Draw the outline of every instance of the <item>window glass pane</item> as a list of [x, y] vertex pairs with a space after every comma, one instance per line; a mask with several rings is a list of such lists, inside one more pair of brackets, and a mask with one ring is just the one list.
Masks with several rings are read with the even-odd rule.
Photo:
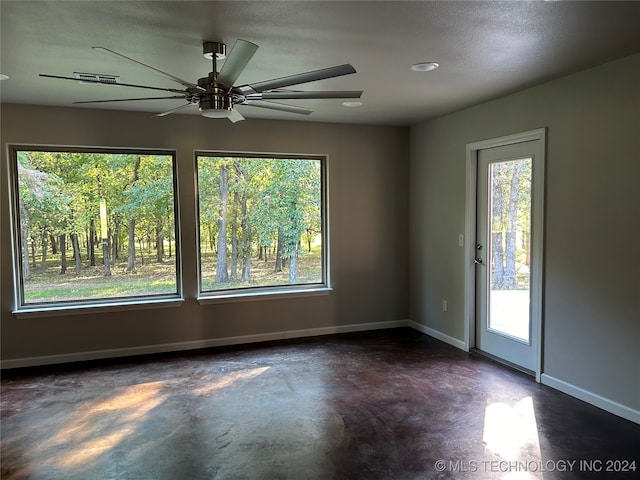
[[323, 220], [322, 216], [323, 186], [323, 160], [316, 158], [259, 158], [244, 156], [225, 157], [200, 155], [197, 159], [198, 171], [201, 292], [258, 287], [325, 283]]
[[178, 251], [175, 218], [174, 158], [172, 154], [156, 154], [129, 152], [55, 151], [16, 150], [18, 241], [22, 305], [47, 304], [63, 302], [91, 303], [154, 295], [178, 295], [177, 256]]

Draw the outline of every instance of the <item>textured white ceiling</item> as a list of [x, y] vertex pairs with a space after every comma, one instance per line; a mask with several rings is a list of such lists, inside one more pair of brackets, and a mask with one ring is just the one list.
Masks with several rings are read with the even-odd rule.
[[[405, 125], [456, 110], [627, 55], [640, 51], [640, 2], [510, 1], [437, 2], [429, 1], [333, 1], [253, 1], [117, 1], [0, 1], [1, 31], [0, 72], [11, 78], [0, 83], [1, 102], [68, 106], [74, 101], [156, 96], [155, 92], [131, 88], [96, 85], [79, 85], [74, 82], [40, 78], [39, 73], [71, 76], [74, 71], [119, 75], [123, 82], [174, 88], [181, 87], [149, 71], [92, 50], [91, 46], [104, 46], [193, 82], [207, 75], [212, 65], [202, 55], [202, 41], [224, 41], [230, 49], [237, 37], [259, 44], [260, 48], [237, 82], [241, 84], [347, 63], [354, 65], [358, 74], [301, 85], [300, 90], [364, 90], [362, 108], [344, 108], [339, 100], [292, 100], [283, 102], [312, 108], [316, 111], [308, 117], [245, 106], [237, 107], [246, 118], [271, 118], [376, 124]], [[81, 106], [75, 108], [102, 108], [145, 111], [156, 114], [182, 104], [180, 99]], [[438, 61], [442, 67], [428, 74], [410, 71], [410, 64], [424, 61]], [[181, 110], [181, 114], [198, 114], [197, 107]]]

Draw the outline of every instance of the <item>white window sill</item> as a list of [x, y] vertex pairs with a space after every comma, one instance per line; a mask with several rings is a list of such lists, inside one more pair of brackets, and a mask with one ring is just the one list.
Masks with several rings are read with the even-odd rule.
[[245, 302], [250, 301], [273, 300], [277, 299], [328, 295], [332, 291], [331, 287], [323, 287], [291, 288], [286, 287], [270, 290], [256, 290], [258, 289], [243, 291], [226, 291], [218, 293], [204, 293], [196, 299], [202, 305], [218, 303]]
[[175, 307], [179, 307], [185, 302], [182, 298], [171, 298], [138, 300], [134, 301], [131, 300], [111, 303], [55, 305], [50, 306], [42, 305], [22, 307], [12, 312], [17, 318], [36, 318], [60, 316], [73, 315], [82, 315], [108, 312]]

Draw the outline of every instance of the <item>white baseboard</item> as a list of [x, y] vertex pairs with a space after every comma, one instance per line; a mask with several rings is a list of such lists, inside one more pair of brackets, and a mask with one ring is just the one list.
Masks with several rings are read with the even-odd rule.
[[149, 354], [191, 350], [214, 347], [246, 344], [276, 340], [308, 337], [343, 333], [405, 327], [409, 324], [407, 320], [363, 323], [276, 332], [182, 342], [90, 351], [3, 360], [0, 364], [0, 369], [8, 369], [56, 364]]
[[455, 338], [447, 335], [437, 330], [431, 328], [419, 323], [409, 320], [407, 325], [412, 328], [428, 335], [451, 345], [460, 349], [465, 350], [465, 342]]
[[571, 396], [577, 398], [608, 412], [626, 419], [640, 425], [640, 411], [631, 408], [604, 397], [561, 380], [543, 373], [541, 376], [541, 382], [546, 385], [558, 390]]

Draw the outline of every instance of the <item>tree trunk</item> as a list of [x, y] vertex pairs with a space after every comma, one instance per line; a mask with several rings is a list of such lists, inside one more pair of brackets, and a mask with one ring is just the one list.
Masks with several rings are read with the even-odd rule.
[[492, 243], [493, 259], [492, 257], [493, 288], [498, 289], [503, 289], [505, 286], [504, 259], [504, 246], [502, 232], [492, 232]]
[[156, 254], [158, 263], [163, 263], [164, 259], [164, 236], [162, 227], [162, 223], [158, 220], [156, 223]]
[[119, 259], [120, 247], [119, 237], [120, 233], [120, 226], [121, 222], [116, 215], [114, 222], [114, 231], [111, 235], [111, 256], [112, 266]]
[[44, 272], [46, 270], [46, 266], [48, 243], [48, 232], [44, 231], [42, 233], [42, 238], [41, 247], [42, 251], [41, 260], [41, 268]]
[[139, 247], [140, 253], [141, 265], [144, 265], [144, 253], [143, 244], [144, 238], [139, 238], [139, 242], [140, 248]]
[[236, 230], [237, 253], [238, 258], [242, 260], [242, 281], [249, 281], [251, 273], [251, 230], [248, 220], [248, 201], [250, 176], [240, 161], [234, 161], [234, 166], [236, 171], [242, 178], [242, 192], [241, 197], [236, 191], [234, 195], [234, 204], [235, 208], [234, 215], [234, 227], [237, 228], [238, 205], [240, 210], [240, 235], [238, 239]]
[[134, 271], [135, 269], [135, 218], [132, 217], [129, 222], [128, 231], [128, 240], [127, 259], [127, 263], [126, 272], [130, 273]]
[[67, 267], [66, 246], [66, 236], [65, 234], [61, 234], [60, 236], [59, 234], [59, 241], [61, 257], [60, 266], [61, 264], [60, 274], [66, 274]]
[[494, 166], [492, 183], [491, 204], [491, 249], [493, 253], [492, 258], [492, 278], [493, 288], [500, 289], [504, 288], [504, 244], [503, 240], [504, 224], [504, 171]]
[[289, 267], [289, 283], [294, 284], [298, 283], [297, 268], [297, 252], [298, 248], [297, 243], [291, 252], [290, 256]]
[[222, 284], [227, 283], [229, 279], [227, 268], [227, 232], [228, 188], [229, 172], [227, 166], [221, 165], [219, 169], [220, 207], [218, 221], [218, 252], [216, 264], [216, 269], [215, 282]]
[[213, 230], [210, 224], [208, 224], [207, 227], [207, 232], [209, 244], [209, 248], [210, 248], [212, 252], [216, 253], [216, 248], [215, 237], [213, 231]]
[[238, 234], [237, 230], [238, 214], [238, 209], [239, 197], [238, 192], [234, 192], [232, 205], [233, 205], [232, 209], [231, 234], [231, 253], [230, 276], [231, 280], [237, 280], [238, 253]]
[[276, 251], [275, 272], [282, 272], [283, 266], [282, 252], [283, 246], [283, 240], [280, 228], [278, 228], [277, 244]]
[[251, 234], [250, 227], [248, 224], [247, 212], [248, 196], [248, 192], [246, 189], [243, 193], [241, 207], [242, 216], [241, 225], [242, 232], [241, 251], [241, 257], [243, 258], [242, 279], [244, 281], [249, 281], [251, 274]]
[[104, 270], [104, 276], [111, 276], [110, 260], [109, 257], [110, 257], [109, 252], [109, 242], [108, 238], [103, 238], [102, 241], [102, 246]]
[[75, 233], [70, 234], [71, 238], [72, 245], [74, 253], [75, 267], [75, 272], [78, 276], [81, 272], [81, 263], [80, 248], [77, 233], [73, 232]]
[[84, 231], [86, 241], [84, 242], [86, 250], [87, 258], [91, 258], [91, 245], [90, 247], [91, 237], [90, 233], [87, 226], [86, 228], [85, 226], [85, 233]]
[[96, 232], [94, 219], [90, 219], [89, 244], [89, 262], [90, 266], [96, 266], [95, 255], [95, 244]]
[[505, 244], [505, 261], [504, 284], [505, 289], [516, 289], [516, 233], [512, 229], [506, 232]]
[[518, 205], [520, 197], [520, 187], [522, 174], [525, 166], [525, 160], [515, 161], [515, 163], [509, 171], [511, 175], [508, 206], [507, 219], [505, 266], [505, 288], [512, 289], [516, 289], [516, 240], [517, 218]]
[[309, 229], [306, 230], [307, 242], [308, 250], [309, 254], [311, 252], [313, 236], [313, 232]]
[[53, 233], [49, 233], [50, 237], [51, 251], [52, 255], [56, 255], [58, 252], [58, 241], [54, 235]]
[[34, 269], [37, 267], [36, 260], [36, 246], [35, 244], [36, 242], [34, 237], [33, 236], [30, 243], [31, 247], [31, 251], [32, 265]]

